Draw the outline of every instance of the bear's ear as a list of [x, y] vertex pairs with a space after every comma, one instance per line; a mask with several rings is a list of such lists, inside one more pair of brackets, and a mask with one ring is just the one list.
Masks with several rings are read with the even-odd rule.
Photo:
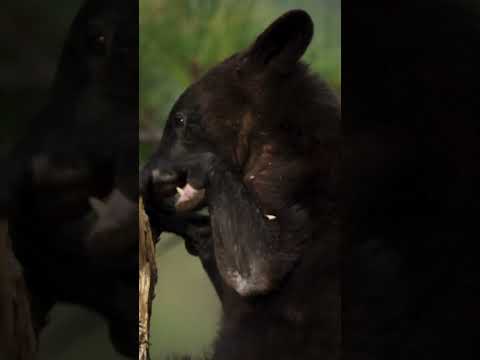
[[267, 67], [273, 67], [281, 71], [287, 71], [298, 62], [305, 52], [309, 45], [313, 36], [314, 26], [311, 18], [304, 10], [293, 10], [284, 14], [275, 21], [261, 34], [257, 38], [253, 45], [247, 51], [245, 61], [256, 66]]

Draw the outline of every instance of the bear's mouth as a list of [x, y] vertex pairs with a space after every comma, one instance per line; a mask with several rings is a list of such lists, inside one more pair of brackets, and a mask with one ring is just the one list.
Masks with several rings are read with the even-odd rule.
[[177, 193], [175, 197], [175, 208], [178, 213], [193, 211], [199, 208], [204, 205], [206, 192], [205, 189], [198, 189], [194, 188], [191, 184], [187, 183], [182, 187], [176, 187]]

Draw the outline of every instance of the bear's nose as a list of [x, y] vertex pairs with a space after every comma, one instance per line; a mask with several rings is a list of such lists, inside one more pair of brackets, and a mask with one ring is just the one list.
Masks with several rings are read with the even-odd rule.
[[157, 205], [164, 203], [166, 199], [173, 196], [177, 194], [176, 187], [181, 186], [180, 181], [180, 175], [175, 171], [171, 169], [161, 167], [163, 168], [154, 168], [150, 173], [151, 191]]

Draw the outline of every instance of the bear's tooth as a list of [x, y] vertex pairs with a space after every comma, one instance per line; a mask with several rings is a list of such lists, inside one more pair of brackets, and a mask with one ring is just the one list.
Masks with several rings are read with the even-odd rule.
[[267, 214], [266, 217], [268, 220], [272, 220], [276, 219], [276, 216], [269, 214]]

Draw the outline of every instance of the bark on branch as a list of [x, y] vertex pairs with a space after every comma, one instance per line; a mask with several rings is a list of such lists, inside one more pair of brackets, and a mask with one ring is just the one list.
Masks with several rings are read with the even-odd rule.
[[157, 272], [155, 260], [155, 246], [148, 218], [145, 212], [142, 199], [140, 197], [139, 204], [139, 360], [149, 360], [149, 341], [150, 319], [156, 281], [157, 281]]
[[0, 219], [0, 359], [17, 360], [34, 360], [37, 348], [36, 339], [33, 328], [30, 307], [30, 300], [24, 279], [21, 266], [12, 252], [11, 243], [8, 237], [8, 229], [7, 222]]

